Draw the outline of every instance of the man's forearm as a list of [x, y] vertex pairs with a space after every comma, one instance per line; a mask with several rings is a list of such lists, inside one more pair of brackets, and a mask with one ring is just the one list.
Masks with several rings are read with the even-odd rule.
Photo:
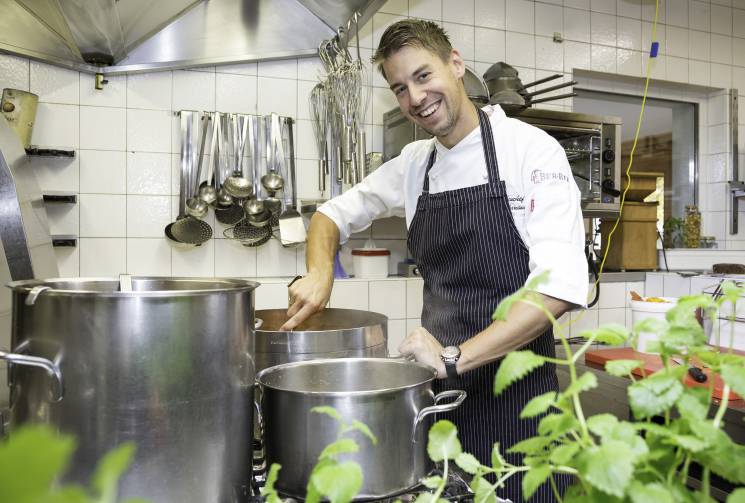
[[[550, 323], [545, 314], [535, 307], [518, 301], [512, 306], [505, 321], [495, 321], [480, 333], [460, 345], [461, 355], [457, 365], [458, 372], [462, 373], [484, 365], [504, 356], [508, 353], [526, 345], [540, 335], [549, 327]], [[573, 306], [568, 302], [541, 294], [537, 294], [547, 309], [557, 318]]]
[[306, 264], [308, 272], [312, 274], [317, 273], [325, 275], [333, 275], [333, 267], [334, 257], [338, 248], [340, 236], [338, 227], [333, 221], [321, 212], [316, 212], [311, 219], [306, 247]]

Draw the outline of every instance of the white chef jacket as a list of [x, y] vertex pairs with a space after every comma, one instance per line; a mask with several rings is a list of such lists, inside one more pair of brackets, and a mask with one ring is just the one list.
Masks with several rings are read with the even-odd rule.
[[[564, 151], [557, 141], [541, 130], [517, 119], [508, 118], [498, 105], [490, 105], [482, 109], [490, 116], [500, 177], [505, 183], [515, 225], [529, 252], [530, 278], [549, 270], [549, 280], [535, 289], [541, 293], [582, 306], [587, 304], [588, 284], [588, 270], [584, 250], [584, 228], [580, 202], [580, 192], [574, 180]], [[342, 245], [352, 234], [368, 228], [375, 219], [393, 216], [405, 216], [408, 229], [415, 214], [418, 197], [422, 193], [424, 177], [429, 156], [433, 148], [437, 149], [436, 160], [429, 173], [429, 193], [449, 191], [489, 183], [479, 126], [450, 150], [434, 139], [416, 141], [405, 146], [399, 156], [385, 163], [351, 189], [322, 205], [318, 210], [335, 222], [339, 229]]]

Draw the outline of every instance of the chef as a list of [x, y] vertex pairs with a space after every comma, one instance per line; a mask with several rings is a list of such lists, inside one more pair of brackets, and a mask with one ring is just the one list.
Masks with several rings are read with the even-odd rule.
[[[351, 234], [368, 228], [374, 219], [404, 215], [408, 229], [408, 248], [424, 279], [422, 326], [411, 331], [399, 346], [399, 351], [437, 369], [436, 392], [449, 389], [466, 389], [469, 398], [458, 408], [444, 416], [456, 423], [464, 449], [489, 466], [493, 443], [499, 442], [502, 452], [518, 441], [535, 435], [539, 418], [519, 419], [519, 412], [531, 398], [559, 388], [554, 366], [548, 365], [532, 372], [495, 398], [492, 385], [501, 358], [511, 351], [525, 348], [545, 356], [554, 357], [554, 339], [547, 317], [534, 307], [519, 302], [512, 307], [505, 321], [492, 321], [491, 315], [500, 301], [523, 286], [530, 278], [549, 270], [549, 281], [535, 288], [545, 305], [557, 318], [572, 307], [586, 304], [588, 277], [583, 248], [584, 232], [579, 193], [562, 147], [543, 131], [506, 115], [498, 105], [478, 109], [469, 101], [462, 81], [466, 67], [459, 52], [453, 49], [445, 32], [435, 23], [413, 19], [396, 22], [385, 31], [373, 58], [407, 118], [435, 137], [412, 143], [353, 188], [321, 206], [312, 219], [307, 244], [307, 275], [290, 286], [291, 304], [284, 329], [290, 330], [328, 303], [333, 283], [333, 258], [340, 244], [346, 242]], [[512, 477], [500, 496], [522, 502], [519, 476]], [[548, 482], [529, 501], [539, 503], [555, 500]], [[555, 478], [559, 491], [566, 487], [567, 479]], [[508, 456], [508, 460], [518, 464], [520, 457]]]

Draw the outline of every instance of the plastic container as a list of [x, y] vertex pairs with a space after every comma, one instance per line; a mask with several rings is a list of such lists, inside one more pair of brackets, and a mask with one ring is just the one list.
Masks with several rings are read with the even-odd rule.
[[[678, 299], [671, 297], [660, 297], [668, 302], [654, 302], [631, 300], [632, 316], [632, 324], [635, 325], [642, 320], [650, 318], [654, 318], [663, 321], [665, 320], [666, 312], [675, 306]], [[648, 350], [649, 343], [658, 340], [659, 334], [648, 332], [642, 332], [639, 334], [637, 351], [648, 353], [657, 354]]]
[[389, 249], [379, 248], [357, 248], [352, 250], [354, 272], [355, 278], [366, 279], [378, 279], [387, 278], [389, 269], [388, 265], [390, 254]]

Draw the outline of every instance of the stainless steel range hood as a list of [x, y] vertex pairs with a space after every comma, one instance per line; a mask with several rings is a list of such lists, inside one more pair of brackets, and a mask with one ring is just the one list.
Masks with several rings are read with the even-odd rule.
[[338, 27], [346, 25], [356, 12], [361, 13], [360, 27], [376, 12], [385, 0], [4, 0], [0, 0], [0, 51], [23, 56], [53, 64], [92, 73], [116, 74], [308, 56], [316, 55], [319, 42], [334, 36]]

